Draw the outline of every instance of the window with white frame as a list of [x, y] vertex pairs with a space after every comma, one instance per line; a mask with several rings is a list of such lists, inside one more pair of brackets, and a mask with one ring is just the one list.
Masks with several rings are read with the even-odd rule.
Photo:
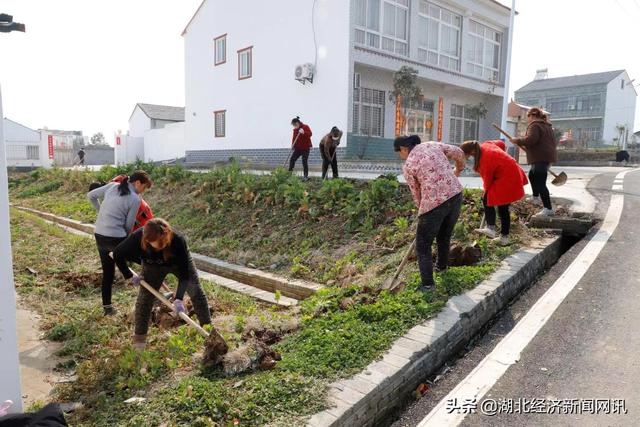
[[579, 129], [579, 140], [586, 142], [596, 142], [602, 140], [601, 131], [601, 127], [591, 127]]
[[467, 61], [467, 72], [472, 75], [485, 79], [497, 81], [499, 77], [500, 57], [501, 53], [502, 33], [470, 19], [469, 24], [469, 37]]
[[249, 47], [238, 51], [238, 80], [247, 79], [252, 77], [252, 47]]
[[409, 0], [355, 0], [356, 16], [355, 43], [384, 50], [408, 57]]
[[214, 65], [220, 65], [226, 63], [226, 34], [219, 37], [214, 40]]
[[418, 59], [429, 64], [451, 70], [460, 70], [460, 37], [462, 20], [461, 16], [452, 12], [423, 0], [420, 2], [418, 34]]
[[216, 138], [221, 137], [226, 137], [226, 110], [221, 110], [214, 112], [214, 118], [215, 136]]
[[384, 119], [385, 91], [365, 88], [354, 88], [353, 115], [352, 128], [353, 134], [379, 137], [384, 137]]
[[451, 104], [450, 117], [449, 142], [452, 144], [460, 144], [466, 140], [473, 140], [477, 139], [477, 122], [471, 110], [461, 105]]

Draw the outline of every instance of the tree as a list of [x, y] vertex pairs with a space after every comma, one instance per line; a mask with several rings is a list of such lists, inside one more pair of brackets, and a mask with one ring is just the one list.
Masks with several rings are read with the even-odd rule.
[[90, 138], [90, 145], [97, 145], [95, 146], [103, 145], [107, 145], [105, 138], [102, 132], [99, 132], [95, 134]]
[[417, 85], [418, 72], [416, 69], [407, 66], [403, 66], [394, 74], [393, 83], [394, 89], [390, 92], [389, 97], [390, 101], [395, 104], [400, 101], [401, 109], [401, 128], [403, 127], [407, 117], [407, 110], [412, 106], [422, 102], [424, 96], [423, 95], [421, 87]]

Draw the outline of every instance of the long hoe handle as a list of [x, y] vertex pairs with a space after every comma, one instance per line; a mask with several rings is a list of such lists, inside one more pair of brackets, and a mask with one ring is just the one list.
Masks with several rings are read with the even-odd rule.
[[[493, 123], [492, 126], [501, 133], [505, 136], [510, 140], [514, 138], [509, 134], [509, 133], [498, 126], [497, 124]], [[556, 178], [559, 176], [550, 169], [547, 171]], [[526, 151], [526, 148], [521, 146], [518, 146], [521, 148]]]
[[[152, 287], [145, 281], [141, 279], [140, 283], [145, 289], [151, 293], [161, 302], [166, 306], [172, 310], [174, 310], [173, 304], [169, 301], [159, 292]], [[204, 330], [201, 326], [194, 321], [187, 315], [183, 312], [178, 312], [179, 317], [192, 327], [196, 328], [201, 335], [206, 338], [209, 336], [209, 333]]]
[[397, 281], [399, 276], [403, 270], [411, 255], [415, 248], [416, 242], [415, 237], [412, 243], [405, 254], [405, 255], [397, 269], [391, 281], [391, 285], [388, 290], [393, 290], [397, 285]]

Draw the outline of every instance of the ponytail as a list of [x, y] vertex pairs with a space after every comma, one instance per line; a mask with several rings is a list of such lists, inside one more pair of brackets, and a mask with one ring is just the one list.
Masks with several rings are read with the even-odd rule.
[[480, 164], [481, 152], [480, 143], [475, 140], [464, 141], [460, 147], [466, 156], [474, 156], [474, 165], [473, 167], [474, 171], [478, 172]]
[[119, 184], [118, 189], [120, 196], [124, 196], [130, 194], [129, 184], [137, 181], [146, 186], [150, 188], [152, 184], [149, 174], [143, 170], [137, 170], [130, 176], [125, 175]]

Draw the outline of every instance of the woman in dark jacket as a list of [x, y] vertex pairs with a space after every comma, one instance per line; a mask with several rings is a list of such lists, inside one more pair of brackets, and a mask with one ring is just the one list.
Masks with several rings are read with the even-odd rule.
[[531, 108], [527, 114], [528, 125], [526, 136], [522, 138], [515, 138], [511, 139], [512, 143], [522, 148], [526, 151], [528, 164], [531, 165], [529, 176], [534, 198], [540, 197], [544, 208], [538, 215], [550, 216], [554, 215], [551, 202], [549, 190], [547, 186], [547, 177], [549, 168], [551, 164], [557, 162], [557, 144], [551, 123], [548, 122], [547, 117], [539, 108]]
[[302, 157], [304, 180], [308, 179], [308, 160], [312, 144], [311, 140], [312, 132], [309, 126], [302, 122], [299, 117], [295, 117], [291, 122], [293, 127], [292, 146], [293, 151], [290, 158], [289, 171], [293, 171], [296, 162], [299, 157]]
[[[140, 259], [142, 263], [142, 271], [140, 276], [134, 276], [133, 272], [128, 269], [123, 273], [126, 279], [134, 278], [134, 284], [142, 279], [155, 289], [159, 289], [168, 274], [174, 274], [178, 280], [178, 286], [175, 293], [174, 306], [176, 312], [184, 312], [183, 296], [185, 292], [189, 295], [200, 324], [211, 324], [211, 318], [207, 298], [199, 282], [197, 270], [188, 249], [186, 239], [181, 235], [175, 232], [167, 222], [160, 218], [154, 218], [147, 222], [143, 228], [138, 230], [117, 246], [112, 255], [117, 263], [132, 259]], [[147, 289], [140, 287], [135, 310], [135, 320], [134, 345], [138, 348], [144, 348], [152, 309], [154, 301], [154, 297]]]

